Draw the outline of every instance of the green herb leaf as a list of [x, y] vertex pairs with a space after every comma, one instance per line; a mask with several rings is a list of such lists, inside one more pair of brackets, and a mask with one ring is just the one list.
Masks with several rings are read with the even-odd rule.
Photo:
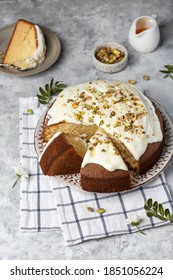
[[50, 84], [47, 84], [43, 87], [46, 89], [44, 89], [41, 87], [39, 87], [40, 94], [37, 95], [38, 98], [40, 103], [43, 104], [47, 104], [52, 100], [52, 96], [56, 94], [61, 92], [65, 87], [65, 84], [61, 83], [60, 85], [58, 80], [54, 84], [54, 79], [52, 78], [50, 82]]
[[150, 209], [152, 206], [152, 202], [153, 204], [151, 197], [149, 200], [148, 198], [147, 204]]
[[40, 86], [39, 90], [42, 95], [47, 96], [47, 94]]
[[173, 213], [171, 216], [171, 222], [173, 222]]
[[[43, 104], [48, 104], [50, 102], [46, 101], [39, 100], [40, 103]], [[50, 100], [49, 99], [49, 101], [50, 101]]]
[[149, 210], [151, 208], [147, 207], [149, 206], [145, 204], [144, 207], [145, 210]]
[[152, 212], [148, 212], [145, 214], [149, 217], [155, 216], [154, 215], [154, 213]]
[[161, 216], [164, 216], [164, 210], [162, 205], [160, 203], [159, 205], [159, 214], [160, 212]]
[[166, 209], [165, 212], [165, 216], [167, 220], [170, 220], [171, 219], [171, 215], [169, 209]]
[[36, 96], [40, 99], [38, 100], [47, 100], [47, 97], [46, 96], [38, 95]]
[[169, 221], [173, 223], [173, 214], [171, 214], [169, 209], [164, 209], [164, 207], [156, 201], [155, 200], [153, 204], [151, 197], [150, 199], [147, 200], [144, 204], [144, 208], [146, 212], [147, 217], [152, 218], [150, 217], [155, 217], [161, 220], [165, 221]]
[[50, 83], [50, 88], [52, 89], [53, 88], [53, 84], [54, 80], [53, 77]]
[[159, 70], [160, 72], [166, 74], [163, 78], [171, 77], [169, 78], [173, 79], [173, 75], [171, 75], [173, 72], [173, 65], [165, 65], [164, 68], [165, 66], [166, 70]]
[[169, 73], [169, 71], [161, 70], [159, 71], [162, 73], [166, 73], [164, 74]]
[[66, 86], [63, 84], [56, 84], [56, 87], [60, 88], [64, 88]]
[[156, 200], [153, 204], [153, 210], [156, 214], [158, 211], [158, 202]]
[[166, 218], [159, 215], [156, 215], [158, 216], [154, 216], [160, 219], [161, 220], [168, 220]]
[[62, 91], [62, 89], [55, 88], [53, 89], [52, 90], [52, 95], [56, 94], [57, 93]]
[[50, 87], [47, 83], [45, 86], [46, 92], [47, 90], [48, 95], [50, 95], [51, 91]]
[[173, 69], [173, 65], [165, 65], [164, 67], [168, 69]]

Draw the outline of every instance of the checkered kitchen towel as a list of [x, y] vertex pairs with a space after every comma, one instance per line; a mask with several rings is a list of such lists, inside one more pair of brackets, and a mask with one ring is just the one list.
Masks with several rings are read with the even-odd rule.
[[[137, 188], [127, 192], [106, 194], [90, 193], [86, 192], [70, 187], [58, 182], [55, 177], [49, 177], [42, 175], [34, 148], [34, 133], [37, 122], [46, 107], [39, 104], [37, 98], [30, 97], [28, 98], [20, 98], [20, 134], [21, 162], [22, 166], [28, 169], [30, 175], [28, 180], [21, 182], [21, 201], [20, 205], [21, 217], [20, 224], [22, 232], [61, 230], [68, 246], [73, 245], [89, 239], [95, 239], [114, 235], [132, 233], [137, 229], [126, 224], [126, 218], [133, 218], [135, 214], [142, 218], [141, 229], [156, 227], [168, 223], [154, 218], [147, 218], [143, 208], [144, 202], [150, 197], [158, 201], [163, 204], [165, 208], [170, 208], [173, 212], [173, 203], [170, 192], [163, 173], [143, 187]], [[106, 211], [102, 214], [97, 213], [97, 211], [89, 212], [86, 207], [91, 207], [95, 210], [103, 207]], [[34, 114], [28, 114], [28, 109], [32, 109]]]

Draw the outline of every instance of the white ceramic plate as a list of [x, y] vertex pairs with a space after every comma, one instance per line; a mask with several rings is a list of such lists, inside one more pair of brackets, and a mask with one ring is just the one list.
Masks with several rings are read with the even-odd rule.
[[[36, 68], [24, 71], [19, 71], [14, 69], [8, 68], [4, 68], [0, 67], [0, 72], [1, 72], [18, 76], [28, 76], [40, 73], [40, 72], [44, 71], [50, 67], [55, 63], [59, 56], [61, 51], [61, 46], [60, 41], [56, 34], [43, 26], [39, 25], [44, 35], [46, 44], [46, 53], [45, 60], [37, 67]], [[0, 29], [0, 52], [5, 52], [15, 26], [14, 24], [3, 27], [3, 28]]]
[[[137, 173], [133, 172], [132, 173], [132, 187], [138, 187], [147, 183], [152, 180], [160, 174], [168, 164], [173, 154], [173, 125], [171, 120], [168, 115], [164, 110], [159, 104], [152, 100], [152, 101], [157, 107], [161, 113], [163, 117], [164, 125], [164, 148], [161, 156], [157, 162], [149, 171], [142, 175], [138, 175]], [[43, 150], [46, 144], [41, 137], [43, 130], [44, 119], [46, 115], [49, 108], [43, 113], [43, 114], [38, 122], [35, 132], [35, 149], [38, 156], [39, 157]], [[54, 176], [58, 179], [57, 180], [62, 182], [69, 186], [74, 187], [79, 189], [83, 189], [82, 188], [80, 184], [80, 174], [73, 174], [71, 175], [64, 175]]]

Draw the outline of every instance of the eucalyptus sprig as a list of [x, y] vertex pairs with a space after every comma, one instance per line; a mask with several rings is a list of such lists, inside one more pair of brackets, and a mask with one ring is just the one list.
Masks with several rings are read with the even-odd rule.
[[43, 104], [47, 104], [52, 100], [53, 96], [57, 94], [58, 93], [59, 93], [64, 89], [65, 85], [66, 84], [63, 84], [58, 81], [57, 80], [54, 84], [54, 79], [52, 79], [50, 83], [45, 85], [45, 89], [41, 88], [41, 87], [39, 88], [40, 94], [37, 95], [38, 98], [40, 103]]
[[145, 212], [146, 210], [146, 215], [149, 217], [153, 217], [153, 216], [161, 220], [173, 222], [173, 214], [171, 214], [169, 209], [168, 208], [166, 209], [163, 208], [162, 204], [160, 204], [156, 201], [153, 202], [152, 198], [150, 198], [145, 202], [144, 206]]
[[160, 72], [166, 74], [163, 78], [171, 77], [169, 78], [173, 79], [173, 65], [165, 65], [164, 68], [165, 66], [166, 70], [160, 70]]

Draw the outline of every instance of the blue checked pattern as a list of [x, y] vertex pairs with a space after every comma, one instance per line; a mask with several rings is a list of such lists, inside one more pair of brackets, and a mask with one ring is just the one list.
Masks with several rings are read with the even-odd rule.
[[[167, 224], [170, 222], [161, 221], [155, 218], [148, 218], [143, 208], [144, 202], [151, 197], [159, 202], [163, 204], [164, 208], [168, 208], [173, 211], [173, 203], [171, 195], [163, 173], [159, 175], [156, 179], [144, 186], [120, 193], [102, 194], [85, 192], [65, 185], [57, 181], [57, 177], [49, 177], [42, 175], [34, 148], [34, 132], [38, 120], [45, 109], [45, 106], [40, 106], [38, 102], [37, 98], [30, 97], [28, 98], [20, 98], [20, 134], [21, 160], [22, 166], [26, 168], [30, 174], [29, 180], [21, 182], [21, 196], [20, 205], [21, 217], [20, 224], [22, 232], [41, 231], [58, 230], [62, 230], [63, 235], [66, 243], [70, 246], [87, 240], [122, 234], [127, 234], [136, 232], [136, 228], [127, 225], [126, 219], [134, 217], [134, 215], [138, 215], [142, 220], [139, 228], [143, 229], [156, 227]], [[102, 215], [96, 212], [97, 208], [104, 208], [106, 211]], [[32, 115], [27, 113], [28, 108], [34, 110]], [[92, 207], [95, 211], [89, 212], [86, 207]]]

